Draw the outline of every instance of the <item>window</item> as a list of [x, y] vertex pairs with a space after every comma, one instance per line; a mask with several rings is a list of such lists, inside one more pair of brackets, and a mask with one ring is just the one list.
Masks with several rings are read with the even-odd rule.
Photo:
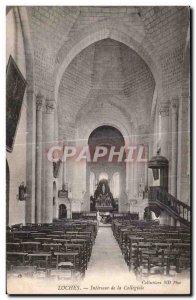
[[92, 171], [90, 174], [90, 195], [93, 196], [95, 191], [95, 175]]
[[112, 186], [113, 196], [114, 198], [118, 198], [120, 193], [120, 177], [118, 172], [116, 173], [114, 173], [112, 180]]
[[108, 174], [106, 173], [101, 173], [99, 176], [99, 181], [103, 179], [109, 180], [108, 179]]

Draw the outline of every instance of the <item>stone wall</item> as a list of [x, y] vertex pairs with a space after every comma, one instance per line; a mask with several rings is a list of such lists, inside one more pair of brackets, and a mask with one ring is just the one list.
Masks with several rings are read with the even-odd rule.
[[[27, 119], [26, 120], [27, 106], [26, 96], [25, 94], [23, 101], [20, 118], [17, 129], [15, 139], [13, 150], [11, 153], [7, 152], [7, 160], [9, 168], [10, 173], [9, 194], [9, 224], [25, 223], [25, 201], [18, 201], [19, 186], [23, 181], [26, 186], [26, 139], [27, 129], [26, 125]], [[26, 61], [25, 56], [23, 39], [20, 21], [19, 17], [16, 10], [12, 10], [7, 14], [6, 25], [7, 30], [6, 35], [6, 61], [7, 63], [10, 55], [14, 58], [17, 65], [25, 78], [26, 78]]]
[[[169, 104], [167, 142], [169, 165], [169, 191], [173, 192], [174, 184], [173, 173], [176, 177], [176, 196], [182, 201], [189, 203], [190, 165], [189, 155], [190, 147], [190, 121], [189, 72], [186, 68], [189, 64], [189, 9], [185, 7], [45, 7], [30, 7], [11, 10], [7, 16], [7, 59], [11, 53], [28, 81], [28, 92], [24, 102], [13, 153], [7, 155], [11, 178], [10, 195], [10, 209], [11, 223], [35, 221], [35, 215], [36, 141], [36, 95], [41, 91], [45, 98], [57, 103], [54, 107], [54, 115], [50, 119], [53, 124], [49, 124], [45, 109], [43, 110], [42, 135], [43, 150], [49, 136], [56, 143], [64, 138], [77, 143], [81, 139], [86, 144], [90, 133], [97, 127], [103, 125], [115, 126], [120, 130], [127, 142], [148, 143], [150, 155], [154, 155], [161, 144], [163, 148], [162, 132], [164, 128], [163, 121], [160, 117], [160, 108], [162, 104]], [[84, 194], [86, 190], [86, 169], [82, 167], [81, 171], [69, 165], [67, 172], [69, 180], [75, 181], [75, 192], [73, 186], [74, 210], [86, 209]], [[126, 188], [128, 195], [128, 199], [137, 194], [137, 187], [143, 173], [150, 175], [144, 167], [134, 168], [127, 169]], [[52, 191], [52, 182], [47, 182], [48, 168], [43, 154], [41, 161], [42, 203], [43, 212], [46, 207], [48, 188]], [[26, 179], [29, 190], [28, 203], [26, 207], [26, 221], [25, 218], [25, 203], [17, 202], [16, 198], [18, 185]], [[56, 180], [57, 191], [62, 184], [62, 177]], [[177, 138], [173, 129], [177, 125], [178, 131]], [[172, 113], [176, 101], [176, 116]], [[148, 176], [150, 184], [153, 184], [152, 176]], [[79, 190], [77, 184], [78, 180], [81, 181]], [[48, 128], [53, 128], [54, 132], [50, 133]]]

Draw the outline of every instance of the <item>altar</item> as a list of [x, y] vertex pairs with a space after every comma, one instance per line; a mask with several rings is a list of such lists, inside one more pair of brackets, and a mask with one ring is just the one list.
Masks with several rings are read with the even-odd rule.
[[105, 212], [109, 212], [116, 211], [116, 204], [113, 197], [112, 193], [110, 192], [110, 188], [107, 180], [105, 179], [104, 179], [100, 181], [96, 190], [95, 189], [94, 197], [91, 197], [92, 206], [92, 210]]

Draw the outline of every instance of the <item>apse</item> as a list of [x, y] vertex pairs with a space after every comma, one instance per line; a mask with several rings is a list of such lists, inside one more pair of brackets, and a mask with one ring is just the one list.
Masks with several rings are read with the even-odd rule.
[[[118, 155], [114, 155], [112, 162], [108, 160], [108, 155], [102, 158], [97, 160], [97, 162], [92, 162], [87, 163], [87, 191], [89, 191], [88, 196], [93, 197], [96, 190], [102, 181], [108, 186], [112, 195], [112, 200], [115, 195], [116, 206], [120, 209], [124, 209], [123, 208], [122, 198], [125, 193], [126, 185], [126, 164], [123, 157], [122, 161], [118, 163]], [[96, 147], [101, 145], [107, 148], [109, 153], [112, 146], [116, 147], [115, 148], [115, 152], [118, 152], [120, 148], [125, 145], [125, 141], [123, 136], [121, 132], [116, 128], [108, 125], [100, 126], [93, 130], [89, 137], [88, 142], [89, 148], [91, 149], [91, 153], [95, 152]]]

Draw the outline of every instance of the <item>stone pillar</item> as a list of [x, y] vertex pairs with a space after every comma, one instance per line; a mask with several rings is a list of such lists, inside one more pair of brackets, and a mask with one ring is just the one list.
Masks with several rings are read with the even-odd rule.
[[34, 223], [35, 221], [35, 175], [36, 155], [36, 151], [35, 147], [36, 143], [36, 103], [34, 91], [27, 87], [27, 104], [28, 102], [27, 109], [27, 158], [26, 156], [27, 164], [27, 173], [26, 177], [27, 189], [27, 196], [25, 208], [26, 209], [25, 214], [25, 223]]
[[[66, 186], [67, 182], [67, 161], [63, 161], [63, 184], [67, 189], [67, 184]], [[64, 138], [63, 143], [63, 150], [64, 152], [64, 147], [68, 146], [66, 139], [67, 138]]]
[[[42, 215], [42, 223], [46, 222], [45, 221], [45, 160], [46, 162], [45, 154], [45, 134], [42, 134], [42, 177], [41, 181], [42, 187], [42, 207], [41, 211]], [[45, 106], [43, 111], [44, 111], [42, 115], [42, 133], [45, 133], [45, 129], [46, 127], [45, 123], [46, 119]]]
[[150, 146], [146, 145], [145, 150], [145, 157], [147, 160], [147, 162], [145, 162], [145, 188], [148, 188], [148, 168], [149, 154], [149, 147]]
[[172, 119], [172, 145], [171, 164], [171, 194], [175, 197], [177, 197], [177, 166], [178, 148], [178, 101], [177, 99], [173, 99], [171, 103]]
[[136, 134], [133, 139], [134, 143], [134, 147], [135, 145], [137, 148], [136, 153], [135, 151], [136, 155], [134, 155], [133, 170], [133, 193], [134, 197], [138, 198], [138, 164], [137, 160], [138, 148], [138, 137]]
[[42, 217], [41, 213], [42, 209], [42, 192], [41, 188], [42, 174], [42, 118], [43, 100], [43, 96], [39, 93], [36, 98], [36, 176], [35, 181], [36, 179], [35, 192], [35, 222], [37, 223], [41, 223], [42, 221]]
[[51, 146], [53, 146], [54, 140], [53, 142], [54, 136], [54, 118], [53, 114], [55, 106], [54, 104], [55, 104], [53, 100], [47, 99], [46, 100], [46, 115], [45, 126], [46, 124], [45, 131], [45, 148], [46, 152], [45, 169], [45, 222], [50, 224], [53, 220], [53, 162], [49, 161], [48, 156], [47, 158], [47, 153]]
[[164, 102], [160, 104], [159, 112], [161, 116], [161, 155], [167, 158], [168, 160], [168, 144], [169, 126], [169, 102]]
[[153, 121], [153, 126], [152, 124], [153, 129], [152, 130], [153, 134], [152, 147], [152, 153], [151, 158], [154, 154], [155, 156], [157, 152], [157, 117], [159, 117], [158, 109], [156, 109], [156, 111]]

